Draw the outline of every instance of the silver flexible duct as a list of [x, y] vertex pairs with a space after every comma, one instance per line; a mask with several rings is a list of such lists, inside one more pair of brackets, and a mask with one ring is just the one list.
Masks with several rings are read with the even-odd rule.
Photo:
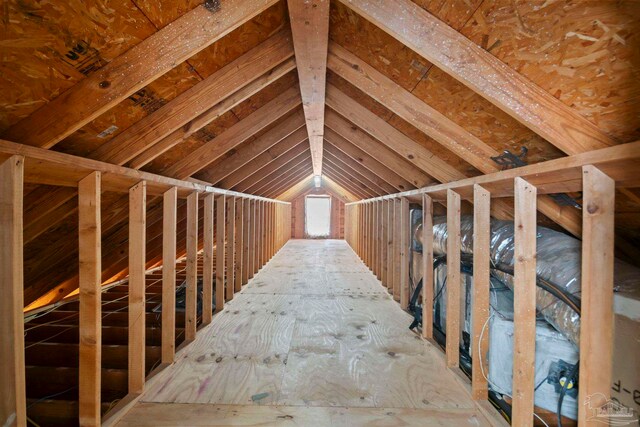
[[[581, 280], [581, 241], [562, 233], [543, 227], [537, 227], [537, 260], [536, 267], [538, 277], [554, 284], [568, 293], [580, 298]], [[579, 347], [579, 334], [580, 319], [578, 314], [566, 304], [542, 288], [536, 287], [536, 307], [546, 321]], [[490, 247], [492, 264], [513, 267], [514, 246], [514, 222], [491, 219]], [[640, 270], [616, 259], [614, 279], [614, 291], [634, 293], [640, 285]], [[446, 217], [435, 217], [433, 230], [435, 255], [446, 255], [447, 232]], [[461, 216], [461, 253], [466, 254], [473, 254], [473, 216]], [[514, 279], [512, 275], [497, 271], [496, 274], [509, 288], [514, 289]], [[421, 242], [421, 227], [418, 227], [414, 235]]]

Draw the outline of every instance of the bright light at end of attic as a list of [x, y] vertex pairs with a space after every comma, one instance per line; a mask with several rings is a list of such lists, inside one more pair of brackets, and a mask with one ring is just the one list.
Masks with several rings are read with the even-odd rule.
[[322, 183], [322, 180], [320, 175], [315, 175], [314, 178], [314, 183], [316, 188], [320, 188]]

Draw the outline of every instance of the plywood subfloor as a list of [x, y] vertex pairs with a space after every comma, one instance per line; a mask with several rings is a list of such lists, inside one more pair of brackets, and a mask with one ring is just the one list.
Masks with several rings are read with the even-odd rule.
[[199, 332], [197, 340], [183, 351], [174, 365], [166, 369], [153, 380], [137, 405], [120, 422], [119, 426], [240, 425], [419, 425], [476, 426], [489, 424], [478, 412], [467, 392], [446, 368], [438, 350], [408, 330], [412, 318], [401, 309], [343, 240], [291, 240], [214, 319], [212, 324]]

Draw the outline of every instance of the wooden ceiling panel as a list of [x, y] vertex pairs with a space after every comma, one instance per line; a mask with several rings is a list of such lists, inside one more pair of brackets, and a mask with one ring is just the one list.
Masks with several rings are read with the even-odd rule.
[[[144, 167], [143, 170], [151, 172], [155, 171], [159, 173], [172, 165], [178, 159], [182, 158], [189, 153], [199, 148], [258, 109], [274, 99], [280, 94], [297, 83], [297, 78], [295, 70], [293, 70], [242, 103], [230, 111], [224, 114], [184, 141], [175, 146]], [[254, 140], [253, 136], [247, 143]], [[218, 159], [218, 161], [223, 161], [223, 159]]]
[[27, 116], [93, 72], [154, 33], [155, 28], [131, 1], [119, 0], [107, 3], [95, 0], [79, 2], [45, 2], [9, 0], [3, 3], [3, 31], [2, 60], [0, 66], [0, 133]]
[[510, 0], [496, 0], [491, 2], [485, 1], [462, 29], [461, 33], [588, 119], [598, 127], [620, 142], [629, 142], [640, 138], [640, 80], [637, 75], [640, 62], [640, 2], [634, 0], [565, 2], [561, 1], [550, 1], [539, 4], [532, 2], [514, 2]]
[[336, 87], [380, 118], [386, 121], [401, 132], [410, 137], [456, 169], [463, 173], [473, 172], [474, 176], [479, 173], [468, 163], [408, 123], [394, 114], [357, 87], [351, 84], [336, 74], [330, 71], [328, 74], [328, 82]]
[[193, 66], [200, 76], [205, 78], [214, 73], [228, 63], [237, 58], [260, 43], [279, 31], [288, 21], [284, 0], [277, 3], [230, 33], [222, 39], [188, 59], [189, 64]]
[[526, 160], [530, 163], [554, 159], [564, 155], [561, 151], [485, 99], [434, 66], [428, 76], [416, 86], [412, 94], [417, 97], [478, 138], [498, 152], [508, 149], [518, 155], [523, 146], [529, 150]]
[[110, 109], [63, 140], [54, 147], [55, 150], [75, 155], [86, 156], [137, 122], [155, 111], [173, 99], [181, 93], [196, 85], [200, 80], [198, 76], [189, 69], [189, 64], [182, 63], [131, 96]]
[[454, 29], [459, 30], [471, 17], [481, 4], [483, 4], [483, 0], [411, 0], [438, 18]]
[[366, 58], [368, 63], [406, 89], [411, 90], [420, 80], [430, 67], [430, 63], [383, 31], [363, 18], [340, 2], [334, 0], [331, 5], [330, 16], [330, 39], [336, 42], [361, 58]]

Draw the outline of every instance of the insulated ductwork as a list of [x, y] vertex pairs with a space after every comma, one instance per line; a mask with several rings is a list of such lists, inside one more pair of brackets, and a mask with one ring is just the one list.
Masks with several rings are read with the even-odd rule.
[[[538, 282], [545, 282], [557, 290], [579, 302], [581, 286], [581, 241], [562, 233], [543, 227], [537, 227], [537, 261], [536, 266]], [[493, 271], [512, 291], [515, 285], [512, 273], [514, 264], [514, 227], [513, 222], [496, 220], [492, 218], [490, 248]], [[579, 346], [580, 315], [576, 310], [539, 286], [536, 289], [536, 305], [539, 312], [548, 322], [577, 346]], [[633, 293], [640, 284], [640, 270], [626, 263], [615, 260], [614, 288], [616, 292]], [[447, 229], [446, 218], [438, 217], [434, 219], [434, 255], [446, 255], [447, 243]], [[461, 216], [461, 254], [473, 255], [473, 216]], [[421, 240], [421, 227], [417, 227], [415, 234], [417, 241]]]

